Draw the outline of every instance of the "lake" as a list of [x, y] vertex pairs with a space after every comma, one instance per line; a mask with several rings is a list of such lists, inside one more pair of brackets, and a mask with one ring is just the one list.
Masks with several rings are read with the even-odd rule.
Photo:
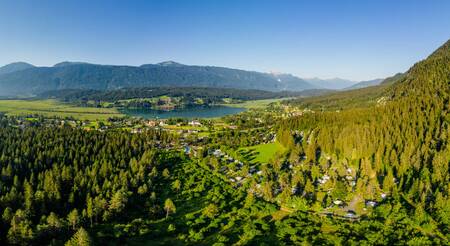
[[245, 108], [241, 108], [221, 106], [200, 106], [196, 107], [190, 107], [179, 109], [171, 110], [169, 111], [139, 108], [120, 109], [121, 113], [134, 117], [141, 117], [145, 119], [153, 119], [157, 118], [161, 119], [176, 118], [186, 118], [190, 119], [195, 118], [215, 118], [239, 113], [245, 110]]

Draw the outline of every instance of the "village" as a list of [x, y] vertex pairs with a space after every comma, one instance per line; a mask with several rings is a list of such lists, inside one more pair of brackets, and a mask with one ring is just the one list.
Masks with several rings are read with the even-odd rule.
[[[37, 124], [43, 124], [48, 127], [71, 127], [91, 131], [98, 131], [103, 132], [107, 131], [122, 130], [128, 131], [133, 134], [144, 134], [148, 131], [164, 131], [174, 136], [173, 140], [165, 144], [158, 141], [153, 142], [154, 147], [166, 150], [177, 150], [199, 161], [206, 160], [210, 170], [221, 177], [237, 189], [242, 189], [253, 194], [258, 197], [263, 198], [268, 191], [264, 184], [267, 175], [264, 171], [265, 162], [254, 162], [240, 151], [220, 144], [220, 134], [232, 132], [241, 132], [247, 135], [249, 130], [245, 125], [233, 124], [233, 121], [201, 119], [150, 119], [128, 118], [113, 118], [106, 121], [83, 121], [72, 119], [43, 119], [39, 120], [32, 116], [27, 117], [18, 117], [15, 122], [10, 122], [11, 125], [24, 129]], [[379, 199], [366, 199], [356, 196], [349, 200], [341, 198], [334, 198], [328, 206], [317, 212], [324, 215], [339, 217], [352, 220], [357, 219], [377, 206], [379, 202], [387, 198], [387, 194], [379, 192]], [[314, 185], [316, 192], [331, 195], [338, 179], [347, 185], [349, 192], [354, 192], [358, 177], [358, 172], [348, 165], [341, 174], [331, 172], [332, 168], [318, 177]], [[278, 143], [275, 132], [256, 127], [251, 129], [259, 133], [250, 134], [250, 144], [256, 146], [261, 146]], [[274, 182], [270, 189], [271, 196], [276, 196], [282, 193], [285, 189], [289, 189], [289, 194], [297, 196], [305, 196], [304, 188], [294, 184], [287, 187], [280, 183], [279, 176], [275, 176]], [[286, 163], [280, 171], [295, 174], [302, 172], [305, 168], [306, 155], [300, 155], [296, 163]], [[293, 137], [302, 142], [306, 134], [302, 131], [293, 131]], [[308, 110], [300, 112], [292, 110], [287, 112], [289, 117], [312, 112]], [[257, 124], [266, 125], [267, 118], [257, 117], [252, 119]], [[310, 137], [304, 140], [310, 145]], [[323, 153], [324, 158], [331, 159]], [[246, 118], [245, 114], [240, 118]], [[210, 142], [214, 138], [216, 142]]]

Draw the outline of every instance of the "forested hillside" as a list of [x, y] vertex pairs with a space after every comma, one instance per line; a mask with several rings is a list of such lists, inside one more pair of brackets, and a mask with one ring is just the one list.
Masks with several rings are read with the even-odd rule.
[[212, 87], [221, 88], [252, 89], [272, 91], [292, 90], [297, 91], [317, 88], [301, 79], [291, 75], [276, 75], [221, 67], [205, 66], [192, 66], [175, 63], [167, 63], [143, 65], [139, 67], [127, 66], [95, 65], [97, 64], [63, 62], [51, 67], [33, 67], [21, 70], [11, 70], [7, 73], [0, 74], [0, 96], [33, 95], [52, 90], [75, 89], [110, 90], [131, 87]]
[[[299, 154], [306, 159], [301, 170], [299, 186], [303, 187], [311, 204], [317, 203], [325, 207], [337, 199], [350, 203], [358, 200], [365, 201], [381, 201], [389, 198], [391, 206], [400, 206], [408, 209], [412, 219], [430, 233], [438, 237], [449, 236], [450, 210], [450, 174], [449, 165], [450, 155], [449, 132], [449, 111], [448, 102], [450, 98], [450, 40], [426, 59], [416, 64], [399, 80], [389, 87], [383, 88], [383, 93], [377, 94], [376, 102], [370, 106], [360, 109], [348, 109], [341, 111], [329, 111], [310, 113], [297, 118], [287, 120], [280, 125], [281, 130], [296, 135], [295, 141], [284, 141], [291, 146], [295, 154]], [[329, 181], [324, 184], [316, 181], [321, 180], [326, 175]], [[332, 193], [326, 193], [327, 188], [332, 188]], [[293, 182], [298, 174], [289, 179]]]

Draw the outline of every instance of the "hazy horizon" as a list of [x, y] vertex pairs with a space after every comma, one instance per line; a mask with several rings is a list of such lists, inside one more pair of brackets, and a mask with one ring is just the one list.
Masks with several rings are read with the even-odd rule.
[[94, 3], [87, 1], [0, 2], [0, 31], [9, 35], [0, 42], [0, 64], [22, 61], [38, 66], [50, 66], [63, 61], [79, 61], [98, 64], [138, 66], [142, 64], [155, 63], [170, 60], [189, 65], [203, 65], [227, 67], [253, 71], [289, 73], [302, 78], [340, 78], [356, 81], [384, 78], [406, 70], [417, 61], [425, 58], [448, 39], [450, 20], [447, 15], [450, 2], [436, 1], [432, 2], [410, 1], [381, 1], [366, 3], [347, 1], [337, 3], [325, 1], [312, 2], [294, 1], [248, 1], [244, 2], [232, 1], [220, 2], [200, 1], [190, 2], [168, 1], [137, 1], [132, 3], [116, 1], [98, 1]]

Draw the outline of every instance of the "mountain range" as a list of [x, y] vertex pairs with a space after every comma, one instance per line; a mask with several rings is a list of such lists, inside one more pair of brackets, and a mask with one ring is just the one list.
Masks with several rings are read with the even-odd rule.
[[359, 82], [355, 81], [339, 78], [324, 79], [318, 78], [305, 78], [304, 80], [318, 87], [323, 88], [336, 90], [340, 90], [351, 86]]
[[48, 91], [71, 89], [87, 89], [104, 91], [125, 88], [169, 86], [176, 87], [208, 87], [219, 88], [252, 89], [270, 91], [300, 91], [312, 89], [341, 89], [351, 86], [357, 82], [337, 78], [329, 80], [313, 79], [303, 79], [290, 74], [280, 74], [256, 72], [222, 67], [208, 66], [186, 65], [171, 61], [167, 61], [156, 64], [146, 64], [139, 66], [100, 65], [81, 62], [62, 62], [50, 67], [38, 67], [22, 62], [13, 63], [0, 68], [0, 96], [31, 96]]
[[380, 84], [386, 79], [384, 79], [378, 78], [380, 79], [375, 79], [366, 81], [362, 81], [345, 88], [343, 89], [347, 90], [350, 90], [363, 88], [371, 86], [375, 86]]
[[281, 91], [285, 90], [298, 91], [317, 88], [315, 86], [301, 79], [291, 75], [283, 74], [278, 75], [212, 66], [192, 66], [171, 62], [165, 62], [157, 64], [146, 64], [138, 67], [134, 66], [118, 66], [68, 62], [61, 62], [52, 67], [36, 67], [23, 63], [16, 63], [8, 65], [0, 69], [0, 95], [33, 95], [50, 90], [77, 89], [111, 90], [129, 87], [147, 87], [168, 86], [185, 87], [189, 86], [246, 89], [256, 89], [270, 91]]

